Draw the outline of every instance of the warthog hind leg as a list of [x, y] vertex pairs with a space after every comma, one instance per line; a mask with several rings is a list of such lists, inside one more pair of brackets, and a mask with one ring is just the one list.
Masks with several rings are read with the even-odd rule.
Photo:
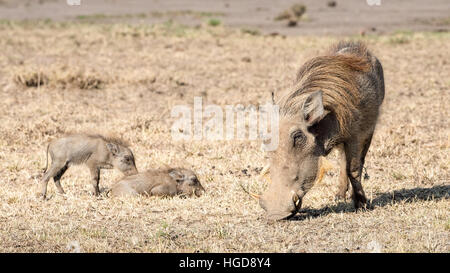
[[52, 178], [54, 179], [55, 183], [56, 183], [55, 177], [58, 177], [58, 181], [61, 176], [62, 176], [61, 171], [64, 170], [63, 173], [67, 168], [67, 164], [56, 161], [54, 163], [53, 161], [51, 166], [46, 172], [41, 180], [41, 189], [38, 195], [45, 199], [47, 190], [48, 181]]
[[55, 184], [59, 193], [62, 194], [64, 194], [65, 193], [60, 183], [60, 180], [62, 176], [66, 171], [68, 168], [68, 164], [66, 163], [63, 168], [61, 168], [58, 172], [53, 178]]

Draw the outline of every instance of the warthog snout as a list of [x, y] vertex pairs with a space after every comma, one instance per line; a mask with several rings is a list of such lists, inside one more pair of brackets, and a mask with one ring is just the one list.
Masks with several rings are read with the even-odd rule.
[[200, 197], [204, 194], [205, 190], [202, 186], [203, 185], [199, 185], [199, 187], [194, 190], [194, 194], [198, 197]]
[[133, 175], [138, 173], [138, 171], [136, 167], [135, 166], [131, 166], [133, 167], [130, 167], [130, 169], [124, 171], [124, 174], [127, 176]]
[[301, 207], [302, 199], [297, 193], [292, 190], [288, 191], [284, 191], [284, 193], [279, 192], [275, 194], [273, 191], [269, 191], [262, 195], [259, 199], [259, 203], [262, 208], [267, 212], [267, 218], [271, 220], [281, 220], [286, 219], [296, 214]]
[[190, 170], [181, 168], [175, 168], [170, 170], [169, 171], [169, 175], [175, 182], [176, 180], [178, 194], [186, 196], [190, 196], [194, 195], [200, 197], [205, 191], [199, 180], [194, 172]]

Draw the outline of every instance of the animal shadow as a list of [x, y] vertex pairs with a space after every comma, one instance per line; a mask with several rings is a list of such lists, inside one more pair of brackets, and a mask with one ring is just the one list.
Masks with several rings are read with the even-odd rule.
[[[369, 209], [374, 209], [377, 207], [382, 207], [401, 202], [410, 203], [422, 200], [423, 201], [433, 200], [450, 199], [450, 185], [441, 185], [428, 188], [417, 188], [396, 190], [392, 192], [381, 193], [371, 200], [369, 205]], [[314, 209], [308, 208], [302, 209], [295, 215], [288, 219], [292, 221], [300, 221], [309, 218], [314, 218], [327, 215], [331, 213], [339, 213], [354, 212], [355, 210], [351, 201], [346, 203], [342, 202], [332, 206], [327, 206], [320, 209]]]

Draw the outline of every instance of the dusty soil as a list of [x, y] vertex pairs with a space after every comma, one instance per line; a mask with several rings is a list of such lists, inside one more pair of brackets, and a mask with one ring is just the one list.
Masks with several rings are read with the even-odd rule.
[[[291, 35], [315, 34], [319, 35], [340, 34], [349, 35], [363, 33], [390, 33], [401, 30], [418, 31], [450, 31], [450, 3], [446, 0], [433, 0], [429, 1], [417, 0], [388, 1], [380, 0], [380, 5], [369, 5], [368, 2], [376, 4], [377, 0], [338, 0], [336, 7], [328, 7], [328, 0], [305, 0], [301, 1], [291, 0], [272, 1], [268, 0], [193, 0], [189, 1], [179, 0], [139, 0], [129, 1], [107, 0], [80, 0], [81, 6], [69, 6], [66, 0], [42, 0], [38, 1], [24, 0], [0, 0], [0, 19], [48, 19], [60, 21], [65, 20], [107, 22], [126, 22], [159, 23], [170, 20], [191, 26], [207, 23], [212, 18], [227, 26], [256, 30], [265, 33], [277, 33]], [[287, 27], [286, 22], [273, 20], [277, 15], [295, 3], [303, 3], [307, 8], [306, 13], [296, 27]]]
[[[404, 32], [387, 35], [369, 35], [362, 38], [382, 62], [385, 71], [386, 95], [378, 125], [366, 162], [369, 178], [362, 183], [374, 210], [355, 212], [350, 201], [334, 202], [338, 172], [335, 153], [329, 157], [336, 167], [306, 195], [301, 212], [290, 221], [270, 223], [265, 220], [263, 209], [240, 188], [239, 182], [254, 192], [263, 192], [266, 182], [258, 178], [260, 168], [267, 162], [259, 141], [199, 141], [173, 142], [170, 129], [175, 119], [169, 114], [172, 107], [179, 104], [192, 106], [194, 96], [203, 96], [203, 103], [257, 105], [270, 100], [270, 92], [288, 87], [294, 78], [296, 69], [305, 61], [343, 37], [289, 37], [257, 35], [223, 27], [189, 28], [173, 23], [151, 26], [143, 25], [37, 22], [3, 22], [0, 27], [0, 186], [0, 252], [195, 252], [450, 252], [450, 184], [449, 169], [450, 131], [448, 102], [450, 98], [450, 34]], [[89, 171], [83, 167], [71, 167], [61, 180], [67, 195], [58, 195], [53, 184], [49, 183], [49, 201], [35, 199], [45, 162], [45, 148], [48, 141], [68, 131], [111, 133], [122, 137], [131, 143], [139, 170], [159, 167], [164, 164], [184, 166], [195, 170], [207, 191], [203, 197], [189, 199], [129, 198], [90, 197]], [[122, 176], [118, 171], [102, 171], [101, 188], [108, 188]]]

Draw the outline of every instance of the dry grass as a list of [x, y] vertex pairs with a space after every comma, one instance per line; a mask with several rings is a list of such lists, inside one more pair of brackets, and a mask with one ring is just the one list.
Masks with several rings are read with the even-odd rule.
[[101, 89], [103, 84], [107, 83], [108, 80], [104, 79], [96, 72], [88, 72], [77, 69], [64, 67], [58, 67], [52, 71], [51, 68], [45, 67], [46, 73], [42, 73], [42, 68], [33, 68], [20, 66], [15, 69], [12, 76], [14, 82], [20, 87], [40, 87], [44, 85], [50, 85], [54, 88], [64, 88], [87, 89]]
[[[334, 202], [338, 171], [334, 169], [305, 196], [302, 212], [291, 221], [267, 223], [259, 205], [241, 190], [239, 182], [260, 193], [266, 185], [258, 179], [258, 171], [267, 163], [258, 141], [172, 142], [169, 130], [174, 119], [170, 117], [170, 109], [177, 104], [193, 104], [193, 95], [203, 95], [204, 103], [256, 105], [270, 100], [270, 92], [287, 87], [295, 77], [295, 71], [305, 60], [329, 47], [336, 37], [278, 37], [256, 36], [221, 27], [190, 29], [174, 25], [144, 26], [40, 23], [33, 24], [3, 23], [0, 27], [0, 113], [0, 252], [64, 252], [68, 251], [107, 252], [359, 252], [378, 250], [385, 252], [450, 252], [449, 111], [450, 92], [449, 34], [409, 33], [408, 43], [392, 43], [392, 36], [366, 37], [369, 47], [381, 60], [385, 68], [386, 96], [379, 124], [366, 160], [370, 179], [363, 182], [366, 193], [375, 206], [373, 210], [355, 213], [350, 202]], [[45, 146], [48, 140], [67, 131], [86, 131], [118, 134], [130, 142], [140, 171], [167, 163], [195, 169], [208, 193], [200, 198], [187, 199], [129, 198], [115, 199], [89, 196], [89, 171], [82, 167], [71, 167], [61, 181], [67, 195], [57, 195], [54, 184], [49, 184], [49, 201], [44, 202], [34, 198], [45, 162]], [[103, 171], [101, 187], [110, 187], [121, 175], [116, 171]], [[36, 72], [47, 76], [47, 81], [36, 85]], [[336, 154], [331, 154], [331, 161], [336, 162]], [[76, 81], [73, 75], [82, 75]]]

